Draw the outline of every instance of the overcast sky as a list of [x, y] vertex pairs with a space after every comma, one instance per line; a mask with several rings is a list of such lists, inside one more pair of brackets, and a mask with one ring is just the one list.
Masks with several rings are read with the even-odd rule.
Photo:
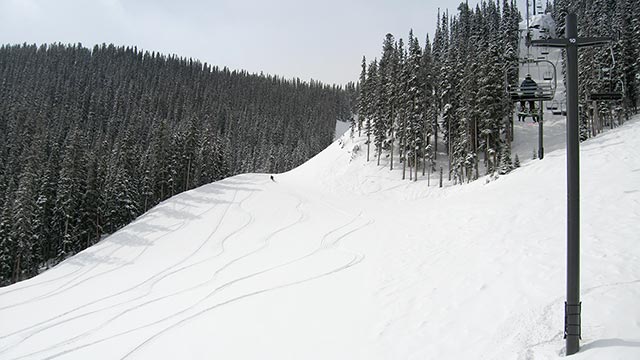
[[[432, 38], [435, 27], [437, 10], [449, 7], [455, 13], [458, 1], [432, 0], [211, 0], [0, 0], [0, 44], [33, 43], [81, 43], [90, 49], [95, 44], [135, 45], [140, 49], [194, 58], [218, 66], [299, 78], [306, 80], [313, 78], [324, 82], [341, 84], [358, 79], [362, 55], [366, 55], [368, 59], [379, 56], [384, 35], [389, 32], [397, 38], [406, 38], [411, 27], [423, 46], [427, 32]], [[469, 0], [474, 7], [478, 0]]]

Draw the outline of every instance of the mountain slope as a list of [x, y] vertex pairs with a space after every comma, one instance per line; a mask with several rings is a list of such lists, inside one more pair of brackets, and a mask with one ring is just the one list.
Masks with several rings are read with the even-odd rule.
[[[562, 349], [565, 249], [565, 150], [549, 151], [543, 161], [529, 161], [507, 177], [440, 189], [422, 179], [415, 183], [398, 180], [400, 172], [366, 163], [363, 151], [353, 152], [363, 141], [343, 138], [297, 169], [275, 176], [274, 182], [265, 174], [240, 175], [189, 191], [165, 201], [122, 230], [40, 276], [0, 290], [0, 359], [120, 359], [151, 358], [299, 359], [558, 359]], [[581, 145], [583, 350], [574, 359], [626, 359], [640, 357], [640, 245], [640, 153], [634, 145], [640, 136], [639, 118]]]

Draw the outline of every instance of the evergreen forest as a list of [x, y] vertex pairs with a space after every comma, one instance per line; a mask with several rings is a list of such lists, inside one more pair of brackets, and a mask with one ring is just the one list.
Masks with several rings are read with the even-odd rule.
[[220, 68], [189, 59], [105, 44], [88, 49], [80, 45], [24, 45], [4, 45], [0, 49], [0, 286], [28, 278], [97, 242], [104, 236], [118, 230], [155, 205], [173, 195], [238, 173], [253, 172], [277, 173], [292, 169], [328, 146], [333, 140], [336, 119], [347, 121], [351, 114], [349, 93], [354, 94], [355, 86], [349, 84], [350, 92], [315, 81], [288, 80], [277, 77]]
[[[363, 56], [358, 86], [357, 114], [352, 121], [352, 133], [367, 137], [367, 159], [380, 161], [381, 156], [389, 156], [391, 168], [402, 166], [402, 178], [417, 179], [420, 172], [435, 171], [434, 165], [439, 149], [444, 149], [448, 157], [450, 179], [456, 183], [472, 181], [481, 175], [481, 163], [485, 174], [509, 173], [515, 165], [511, 153], [512, 127], [515, 108], [506, 89], [506, 84], [518, 84], [519, 42], [524, 33], [518, 27], [523, 18], [514, 0], [487, 0], [472, 8], [467, 2], [459, 4], [456, 14], [438, 13], [434, 38], [422, 42], [410, 31], [406, 42], [389, 33], [384, 37], [381, 57], [367, 61]], [[611, 46], [580, 50], [580, 80], [581, 135], [583, 140], [591, 135], [588, 125], [588, 94], [614, 84], [625, 96], [616, 109], [622, 119], [638, 111], [640, 75], [640, 8], [636, 0], [607, 0], [583, 1], [558, 0], [545, 3], [544, 12], [552, 15], [557, 26], [556, 35], [564, 38], [564, 21], [568, 11], [578, 15], [579, 36], [606, 37], [613, 39]], [[563, 81], [564, 68], [562, 63], [558, 70], [558, 81]], [[602, 69], [607, 69], [608, 82], [602, 81]], [[394, 165], [394, 152], [401, 163]], [[445, 143], [437, 145], [440, 138]]]

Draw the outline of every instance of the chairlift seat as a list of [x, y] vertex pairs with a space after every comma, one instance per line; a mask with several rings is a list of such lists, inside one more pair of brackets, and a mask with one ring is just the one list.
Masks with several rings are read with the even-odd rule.
[[555, 92], [551, 86], [547, 84], [539, 84], [535, 87], [519, 86], [510, 87], [509, 92], [510, 97], [512, 101], [516, 102], [521, 101], [540, 101], [538, 100], [548, 101], [553, 100]]
[[617, 101], [622, 99], [623, 97], [622, 93], [618, 92], [601, 92], [597, 93], [591, 93], [590, 96], [590, 100], [593, 101]]

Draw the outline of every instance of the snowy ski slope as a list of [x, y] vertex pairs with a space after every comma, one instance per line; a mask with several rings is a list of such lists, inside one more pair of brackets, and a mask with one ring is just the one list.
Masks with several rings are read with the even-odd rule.
[[[542, 162], [521, 154], [522, 168], [490, 182], [484, 178], [467, 185], [438, 188], [434, 176], [429, 187], [423, 177], [416, 183], [400, 180], [401, 170], [366, 162], [363, 139], [342, 138], [304, 165], [270, 181], [268, 174], [240, 175], [184, 193], [169, 199], [110, 237], [35, 278], [0, 289], [0, 359], [528, 359], [554, 359], [562, 356], [565, 241], [565, 159], [562, 118], [548, 117], [548, 153]], [[581, 145], [583, 348], [573, 359], [640, 359], [640, 166], [640, 117]], [[536, 135], [530, 122], [516, 124], [516, 138], [527, 148], [525, 139]]]

